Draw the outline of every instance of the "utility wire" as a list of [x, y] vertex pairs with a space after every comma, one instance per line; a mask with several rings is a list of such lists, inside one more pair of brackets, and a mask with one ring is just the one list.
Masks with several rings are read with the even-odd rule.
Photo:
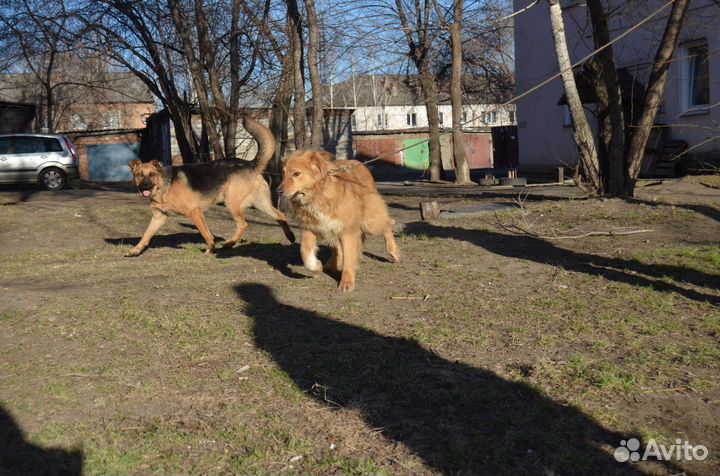
[[[582, 64], [597, 54], [628, 35], [653, 19], [669, 6], [673, 4], [675, 0], [670, 0], [664, 4], [641, 21], [622, 33], [612, 40], [596, 49], [567, 68], [550, 77], [522, 93], [503, 103], [491, 109], [483, 111], [483, 114], [495, 112], [508, 106], [536, 91], [559, 77], [564, 73]], [[429, 138], [386, 154], [381, 155], [364, 162], [365, 165], [402, 151], [430, 142]], [[461, 127], [480, 117], [479, 115], [475, 115], [468, 120], [460, 124]], [[512, 16], [525, 11], [539, 2], [539, 0], [521, 10], [511, 15]]]

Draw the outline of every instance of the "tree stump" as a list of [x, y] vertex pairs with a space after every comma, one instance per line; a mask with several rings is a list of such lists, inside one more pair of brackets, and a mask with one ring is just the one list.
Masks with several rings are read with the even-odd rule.
[[421, 220], [425, 221], [437, 218], [440, 216], [440, 211], [438, 203], [435, 200], [430, 202], [420, 202], [420, 206]]

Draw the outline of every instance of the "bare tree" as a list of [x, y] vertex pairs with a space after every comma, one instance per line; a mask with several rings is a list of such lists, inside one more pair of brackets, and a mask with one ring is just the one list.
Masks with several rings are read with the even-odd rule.
[[319, 149], [323, 143], [323, 91], [319, 68], [320, 59], [319, 55], [320, 47], [320, 28], [316, 10], [314, 0], [305, 0], [307, 12], [309, 36], [308, 53], [308, 66], [311, 82], [313, 102], [310, 144], [312, 148]]
[[439, 101], [437, 81], [430, 68], [431, 56], [433, 52], [434, 30], [431, 19], [432, 5], [432, 0], [426, 0], [422, 3], [418, 0], [414, 4], [412, 26], [407, 14], [403, 0], [396, 0], [396, 12], [401, 23], [403, 32], [409, 49], [409, 56], [418, 71], [420, 83], [422, 88], [427, 112], [429, 133], [430, 177], [432, 181], [439, 181], [444, 179], [444, 172], [441, 157], [438, 105]]
[[85, 41], [86, 48], [95, 50], [132, 72], [147, 86], [166, 108], [175, 130], [175, 135], [184, 163], [193, 163], [204, 158], [199, 138], [193, 131], [191, 122], [193, 105], [189, 97], [190, 86], [184, 78], [182, 55], [176, 47], [176, 36], [169, 10], [155, 1], [129, 2], [118, 0], [100, 0], [83, 5], [75, 12], [84, 29], [82, 37]]
[[306, 117], [305, 94], [304, 67], [304, 48], [302, 18], [298, 7], [297, 0], [285, 0], [287, 7], [287, 24], [288, 34], [290, 38], [290, 55], [292, 59], [293, 82], [294, 92], [293, 125], [295, 146], [297, 150], [305, 148], [306, 136]]
[[[621, 197], [632, 196], [641, 167], [647, 142], [662, 100], [671, 60], [677, 46], [678, 37], [690, 0], [674, 0], [651, 66], [649, 78], [642, 99], [629, 107], [639, 106], [638, 118], [630, 123], [624, 113], [629, 108], [624, 103], [617, 66], [612, 47], [608, 23], [609, 13], [601, 0], [587, 0], [595, 48], [599, 51], [588, 63], [589, 76], [594, 88], [598, 114], [600, 155], [595, 149], [591, 134], [582, 124], [582, 134], [573, 134], [580, 154], [589, 194]], [[585, 119], [577, 92], [574, 77], [569, 69], [570, 64], [565, 45], [565, 53], [558, 49], [558, 56], [567, 98], [575, 128]], [[556, 43], [565, 41], [559, 0], [548, 0]]]
[[562, 80], [572, 120], [573, 130], [573, 138], [578, 149], [584, 177], [586, 181], [586, 191], [592, 195], [601, 195], [603, 188], [602, 180], [600, 172], [597, 152], [592, 132], [587, 119], [576, 85], [568, 50], [560, 0], [548, 0], [553, 37]]
[[58, 119], [58, 96], [64, 86], [79, 83], [77, 75], [70, 77], [62, 71], [61, 57], [74, 47], [62, 33], [69, 18], [64, 0], [47, 8], [41, 8], [46, 2], [33, 2], [33, 0], [15, 0], [4, 7], [13, 13], [0, 15], [0, 24], [4, 30], [3, 47], [6, 57], [6, 64], [13, 67], [14, 72], [29, 75], [31, 80], [24, 79], [16, 84], [11, 84], [12, 87], [26, 89], [35, 85], [40, 88], [31, 98], [39, 107], [39, 126], [50, 132], [55, 132]]
[[455, 163], [455, 183], [463, 185], [471, 184], [469, 164], [465, 152], [465, 143], [462, 128], [462, 78], [463, 74], [462, 63], [463, 52], [461, 35], [464, 4], [464, 0], [454, 0], [453, 5], [453, 19], [452, 24], [448, 21], [438, 2], [434, 0], [434, 6], [442, 23], [449, 32], [451, 37], [452, 64], [451, 83], [450, 89], [452, 109], [452, 123], [453, 155]]

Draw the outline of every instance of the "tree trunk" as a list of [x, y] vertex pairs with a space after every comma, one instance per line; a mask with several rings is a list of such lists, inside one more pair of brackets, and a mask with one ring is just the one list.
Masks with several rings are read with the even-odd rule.
[[286, 0], [288, 8], [288, 27], [290, 38], [290, 57], [292, 58], [293, 72], [294, 101], [293, 116], [293, 123], [294, 139], [296, 150], [305, 149], [306, 131], [306, 118], [304, 71], [302, 29], [301, 19], [296, 0]]
[[305, 0], [308, 14], [309, 41], [308, 50], [308, 65], [312, 89], [313, 104], [312, 113], [312, 120], [310, 142], [310, 147], [316, 149], [322, 148], [323, 144], [323, 92], [319, 69], [319, 53], [320, 35], [317, 15], [314, 4], [314, 0]]
[[[606, 195], [617, 197], [624, 195], [626, 178], [625, 151], [625, 122], [623, 106], [622, 93], [612, 46], [608, 46], [598, 53], [589, 63], [595, 70], [592, 76], [596, 85], [595, 89], [598, 100], [598, 108], [602, 117], [599, 117], [606, 167], [603, 177]], [[611, 42], [608, 24], [608, 17], [604, 10], [601, 0], [588, 0], [587, 4], [589, 9], [593, 32], [594, 44], [596, 49]]]
[[469, 164], [465, 152], [465, 145], [461, 122], [462, 112], [461, 81], [462, 79], [462, 49], [461, 34], [464, 0], [455, 0], [454, 9], [454, 21], [450, 27], [452, 54], [452, 73], [450, 93], [451, 93], [452, 115], [452, 123], [453, 155], [455, 163], [455, 183], [462, 185], [471, 184]]
[[441, 155], [438, 107], [438, 95], [437, 86], [433, 77], [426, 65], [421, 72], [421, 83], [424, 95], [428, 120], [429, 138], [429, 159], [430, 179], [433, 181], [440, 181], [445, 179]]
[[586, 192], [592, 196], [600, 196], [603, 192], [603, 186], [600, 174], [597, 151], [592, 133], [580, 99], [571, 65], [565, 34], [562, 12], [559, 0], [548, 0], [554, 42], [563, 84], [573, 123], [573, 138], [578, 149], [583, 176], [585, 182]]
[[282, 161], [285, 154], [285, 150], [288, 140], [288, 122], [289, 118], [288, 114], [292, 103], [293, 83], [293, 74], [292, 57], [288, 54], [282, 58], [282, 68], [277, 91], [272, 108], [272, 115], [270, 123], [270, 128], [276, 140], [276, 148], [275, 155], [269, 167], [269, 171], [278, 174], [282, 172]]
[[646, 89], [642, 107], [637, 124], [630, 137], [627, 151], [628, 177], [626, 185], [626, 194], [632, 197], [642, 163], [644, 152], [657, 112], [662, 100], [672, 56], [676, 48], [678, 37], [689, 2], [689, 0], [676, 0], [672, 6], [661, 41], [656, 54]]

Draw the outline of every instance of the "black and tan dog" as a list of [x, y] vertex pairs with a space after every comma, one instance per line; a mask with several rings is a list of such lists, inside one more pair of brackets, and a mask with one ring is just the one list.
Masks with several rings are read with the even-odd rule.
[[272, 205], [269, 186], [262, 175], [274, 152], [275, 140], [269, 128], [246, 116], [242, 124], [259, 145], [256, 157], [251, 161], [233, 159], [165, 168], [156, 159], [146, 163], [136, 160], [129, 162], [136, 186], [143, 195], [149, 198], [153, 216], [139, 243], [127, 252], [125, 256], [137, 256], [147, 247], [152, 237], [166, 221], [169, 212], [177, 213], [190, 217], [207, 244], [207, 253], [214, 252], [214, 238], [208, 228], [203, 212], [208, 206], [224, 202], [236, 223], [236, 233], [223, 244], [223, 248], [234, 246], [241, 238], [248, 226], [243, 213], [251, 205], [275, 219], [281, 226], [287, 238], [294, 243], [295, 238], [287, 223], [285, 215]]

